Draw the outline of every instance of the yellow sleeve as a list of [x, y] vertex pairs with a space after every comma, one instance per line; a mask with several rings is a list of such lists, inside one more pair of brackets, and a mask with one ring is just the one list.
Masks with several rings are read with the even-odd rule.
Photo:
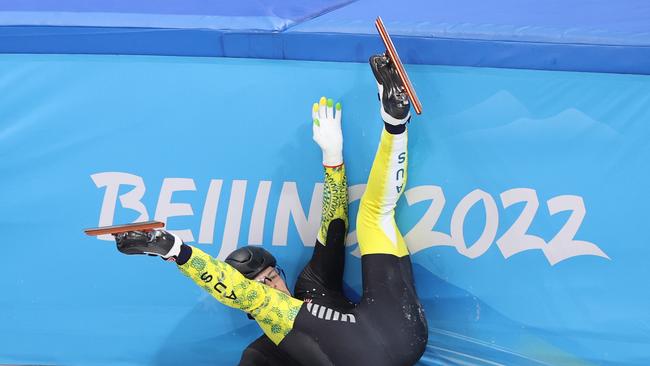
[[337, 167], [324, 167], [325, 173], [325, 179], [323, 193], [323, 200], [321, 221], [317, 239], [321, 244], [325, 245], [328, 229], [331, 222], [336, 219], [342, 219], [345, 223], [346, 232], [348, 228], [348, 197], [347, 182], [344, 164]]
[[220, 302], [228, 306], [242, 310], [252, 315], [264, 332], [277, 346], [293, 327], [294, 321], [303, 302], [274, 289], [259, 282], [248, 279], [228, 264], [212, 257], [195, 247], [192, 247], [192, 255], [189, 261], [179, 266], [180, 270]]

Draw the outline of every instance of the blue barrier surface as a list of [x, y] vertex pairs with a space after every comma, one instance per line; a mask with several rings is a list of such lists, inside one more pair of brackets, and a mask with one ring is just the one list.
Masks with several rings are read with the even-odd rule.
[[375, 16], [382, 16], [405, 63], [623, 73], [650, 74], [650, 3], [642, 0], [599, 1], [589, 0], [566, 1], [500, 0], [487, 2], [474, 0], [449, 1], [435, 0], [408, 0], [397, 3], [387, 0], [234, 1], [229, 2], [181, 1], [82, 1], [78, 0], [38, 1], [9, 0], [0, 4], [0, 53], [57, 53], [213, 56], [328, 61], [365, 62], [370, 54], [381, 52], [382, 47], [373, 25]]
[[[242, 314], [219, 304], [167, 263], [154, 258], [120, 256], [111, 242], [83, 236], [81, 228], [148, 218], [164, 219], [170, 228], [214, 256], [222, 256], [240, 244], [260, 244], [276, 253], [291, 282], [310, 255], [318, 222], [322, 174], [319, 149], [311, 140], [310, 104], [324, 94], [343, 101], [345, 152], [351, 192], [352, 224], [381, 131], [374, 81], [366, 64], [261, 60], [116, 56], [1, 55], [0, 64], [0, 172], [0, 224], [5, 242], [0, 270], [0, 363], [107, 365], [235, 365], [244, 346], [262, 332]], [[410, 172], [407, 190], [398, 207], [398, 222], [412, 251], [416, 284], [430, 323], [430, 342], [421, 365], [471, 364], [476, 365], [647, 365], [650, 358], [650, 305], [647, 219], [650, 155], [650, 78], [643, 76], [432, 66], [411, 66], [410, 70], [425, 108], [410, 124]], [[353, 224], [345, 277], [348, 295], [359, 294], [361, 278]]]
[[0, 24], [7, 25], [88, 26], [92, 27], [101, 26], [117, 28], [123, 27], [146, 28], [173, 28], [196, 29], [202, 28], [220, 30], [236, 29], [250, 31], [278, 31], [290, 26], [336, 9], [349, 3], [354, 0], [293, 0], [273, 1], [252, 0], [231, 2], [209, 2], [197, 0], [168, 0], [163, 2], [149, 0], [133, 1], [119, 0], [115, 1], [93, 0], [88, 1], [74, 0], [55, 1], [51, 0], [22, 0], [20, 1], [6, 1], [0, 4]]

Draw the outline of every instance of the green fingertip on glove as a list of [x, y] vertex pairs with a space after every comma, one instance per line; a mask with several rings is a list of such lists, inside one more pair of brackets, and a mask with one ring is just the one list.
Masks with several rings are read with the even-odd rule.
[[333, 107], [333, 101], [331, 98], [327, 100], [327, 106], [329, 107]]
[[320, 126], [320, 123], [318, 119], [314, 119], [313, 122], [316, 126]]
[[336, 110], [339, 111], [341, 110], [341, 104], [342, 103], [338, 102], [336, 104]]

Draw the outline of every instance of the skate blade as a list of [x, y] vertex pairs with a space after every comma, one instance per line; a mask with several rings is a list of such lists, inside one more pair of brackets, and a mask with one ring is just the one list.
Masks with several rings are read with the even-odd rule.
[[406, 92], [417, 114], [421, 114], [422, 110], [422, 106], [413, 86], [411, 83], [409, 78], [390, 37], [386, 29], [380, 16], [375, 21], [375, 25], [386, 48], [389, 57], [395, 65], [399, 76], [406, 89]]
[[85, 229], [84, 231], [87, 235], [91, 236], [95, 236], [107, 234], [114, 234], [126, 232], [131, 231], [147, 231], [159, 228], [162, 228], [166, 225], [162, 222], [158, 221], [148, 221], [130, 224], [116, 225]]

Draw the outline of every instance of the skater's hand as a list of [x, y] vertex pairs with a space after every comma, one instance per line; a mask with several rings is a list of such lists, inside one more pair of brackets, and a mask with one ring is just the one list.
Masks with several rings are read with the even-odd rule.
[[334, 104], [333, 100], [322, 97], [318, 103], [314, 103], [312, 110], [313, 132], [313, 139], [321, 148], [323, 155], [323, 165], [329, 167], [333, 167], [341, 165], [343, 161], [342, 151], [343, 147], [343, 139], [341, 127], [341, 118], [342, 112], [340, 103]]

